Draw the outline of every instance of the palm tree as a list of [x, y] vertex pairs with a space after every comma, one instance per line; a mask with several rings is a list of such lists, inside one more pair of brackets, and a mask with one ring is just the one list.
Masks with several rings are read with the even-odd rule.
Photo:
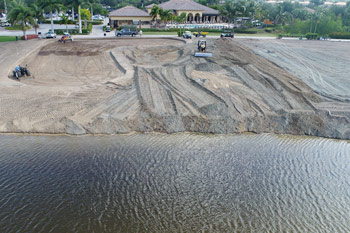
[[26, 29], [27, 31], [26, 24], [29, 23], [33, 25], [35, 22], [32, 9], [23, 5], [18, 5], [10, 11], [8, 17], [13, 25], [20, 22], [22, 27], [23, 33], [25, 40], [27, 40]]
[[316, 33], [318, 24], [320, 19], [321, 19], [322, 16], [324, 12], [321, 10], [317, 10], [314, 15], [315, 17], [316, 23], [314, 31], [314, 33]]
[[161, 21], [165, 22], [171, 19], [172, 17], [172, 15], [171, 10], [164, 10], [161, 8], [160, 7], [159, 13]]
[[282, 27], [282, 29], [284, 25], [289, 22], [293, 22], [294, 20], [294, 19], [293, 15], [289, 12], [284, 10], [283, 4], [280, 4], [276, 7], [278, 8], [278, 12], [275, 18], [275, 24], [281, 23]]
[[152, 17], [152, 21], [158, 20], [157, 19], [157, 18], [160, 13], [161, 7], [160, 9], [158, 5], [154, 5], [151, 10], [150, 15]]
[[90, 9], [91, 17], [91, 21], [93, 21], [93, 8], [94, 0], [85, 0], [85, 2], [83, 4], [88, 6]]
[[286, 11], [284, 12], [280, 12], [276, 17], [276, 22], [277, 24], [280, 23], [282, 24], [282, 27], [289, 22], [293, 22], [294, 20], [294, 18], [292, 14]]
[[82, 28], [81, 13], [81, 5], [83, 4], [84, 0], [72, 0], [72, 4], [73, 4], [78, 7], [78, 14], [79, 30], [80, 35], [82, 32]]
[[62, 8], [62, 4], [58, 1], [60, 0], [39, 0], [38, 3], [39, 6], [43, 9], [48, 9], [50, 13], [51, 25], [51, 31], [54, 31], [53, 17], [52, 12], [55, 10], [60, 10], [58, 9]]
[[38, 6], [36, 4], [32, 4], [31, 6], [30, 4], [30, 8], [31, 8], [33, 12], [33, 16], [35, 19], [35, 24], [33, 25], [35, 29], [35, 33], [37, 34], [37, 30], [39, 27], [39, 26], [38, 22], [44, 18], [43, 15], [43, 9], [42, 9]]
[[64, 15], [61, 16], [60, 24], [65, 24], [66, 28], [66, 32], [68, 33], [68, 28], [67, 24], [69, 23], [69, 17]]

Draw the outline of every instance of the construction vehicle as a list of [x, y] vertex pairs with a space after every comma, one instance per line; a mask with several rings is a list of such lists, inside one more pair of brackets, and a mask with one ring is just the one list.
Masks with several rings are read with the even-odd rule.
[[65, 33], [61, 38], [61, 39], [58, 40], [59, 42], [64, 43], [69, 41], [72, 42], [73, 40], [73, 39], [69, 33]]
[[28, 69], [27, 70], [27, 65], [24, 67], [20, 66], [16, 66], [13, 72], [13, 77], [17, 79], [19, 79], [21, 77], [25, 76], [29, 76], [31, 75]]
[[212, 53], [207, 53], [205, 52], [207, 47], [206, 42], [206, 40], [199, 40], [197, 46], [199, 52], [197, 52], [193, 55], [196, 57], [212, 57]]
[[193, 35], [196, 37], [201, 37], [199, 36], [206, 37], [208, 33], [209, 32], [204, 32], [200, 31], [202, 32], [196, 31], [198, 32], [194, 32]]

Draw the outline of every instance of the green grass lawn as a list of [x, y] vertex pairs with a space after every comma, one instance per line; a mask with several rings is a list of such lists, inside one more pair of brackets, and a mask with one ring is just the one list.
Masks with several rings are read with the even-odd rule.
[[0, 36], [0, 42], [1, 42], [16, 41], [16, 37], [14, 36]]
[[143, 32], [142, 35], [177, 35], [177, 32]]
[[[16, 25], [9, 27], [5, 27], [6, 30], [22, 30], [22, 26], [20, 25]], [[31, 29], [31, 27], [27, 26], [26, 28], [27, 30]]]
[[[279, 35], [276, 33], [265, 33], [249, 34], [239, 33], [235, 33], [235, 36], [242, 36], [259, 37], [276, 37]], [[143, 32], [143, 35], [172, 35], [176, 36], [178, 34], [175, 32]], [[210, 33], [212, 32], [208, 33], [208, 36], [218, 36], [218, 37], [222, 34], [220, 33]]]

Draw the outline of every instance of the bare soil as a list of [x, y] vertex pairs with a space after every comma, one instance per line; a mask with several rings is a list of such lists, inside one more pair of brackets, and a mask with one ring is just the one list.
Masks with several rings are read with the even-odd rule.
[[[217, 133], [266, 132], [311, 135], [336, 138], [350, 139], [348, 102], [343, 99], [332, 99], [307, 85], [301, 78], [293, 75], [274, 62], [255, 54], [242, 43], [226, 39], [208, 40], [208, 51], [213, 53], [213, 58], [198, 58], [193, 56], [196, 42], [185, 44], [180, 41], [167, 39], [119, 39], [117, 40], [85, 40], [62, 44], [55, 42], [47, 44], [29, 54], [20, 62], [27, 65], [34, 77], [21, 79], [21, 82], [9, 80], [15, 84], [6, 88], [0, 87], [0, 132], [57, 133], [80, 134], [112, 134], [134, 132], [164, 132], [171, 133], [185, 131], [207, 133]], [[252, 48], [257, 45], [247, 43]], [[0, 76], [2, 80], [9, 77]]]

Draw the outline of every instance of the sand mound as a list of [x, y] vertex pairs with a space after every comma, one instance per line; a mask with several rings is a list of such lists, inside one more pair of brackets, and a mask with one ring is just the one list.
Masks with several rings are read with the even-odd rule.
[[[55, 42], [42, 47], [39, 51], [26, 59], [23, 63], [27, 64], [35, 79], [24, 80], [23, 82], [31, 85], [64, 86], [79, 86], [104, 83], [123, 74], [112, 58], [110, 52], [114, 48], [132, 44], [124, 40], [101, 40], [99, 41], [77, 41], [73, 43], [67, 43], [63, 44]], [[145, 54], [141, 53], [136, 55], [144, 58], [145, 63], [149, 63], [146, 57], [153, 56], [158, 57], [159, 62], [165, 62], [170, 59], [176, 59], [177, 52], [175, 48], [164, 53], [158, 54], [156, 50], [148, 49]], [[133, 40], [136, 47], [137, 46], [144, 43], [148, 45], [164, 43], [164, 40], [157, 40], [150, 42], [146, 40]], [[169, 41], [168, 44], [179, 44], [179, 41]]]
[[[326, 100], [300, 80], [272, 62], [257, 55], [238, 43], [227, 39], [208, 40], [208, 51], [213, 53], [213, 58], [199, 58], [194, 56], [196, 42], [187, 44], [170, 40], [153, 40], [76, 41], [71, 44], [49, 44], [27, 59], [28, 65], [36, 78], [24, 82], [33, 86], [45, 86], [50, 91], [61, 86], [68, 89], [58, 88], [62, 92], [52, 95], [50, 104], [41, 104], [37, 97], [32, 99], [39, 108], [34, 111], [26, 111], [26, 118], [15, 122], [6, 117], [0, 124], [0, 131], [56, 132], [75, 134], [94, 133], [104, 133], [109, 134], [135, 131], [148, 132], [176, 132], [187, 131], [207, 133], [264, 132], [303, 134], [342, 138], [350, 138], [349, 113], [336, 114], [316, 108]], [[49, 92], [42, 91], [42, 96], [50, 96]], [[30, 115], [35, 113], [38, 119], [34, 120]], [[55, 109], [55, 113], [47, 112], [49, 109]], [[78, 88], [71, 89], [72, 85]]]

